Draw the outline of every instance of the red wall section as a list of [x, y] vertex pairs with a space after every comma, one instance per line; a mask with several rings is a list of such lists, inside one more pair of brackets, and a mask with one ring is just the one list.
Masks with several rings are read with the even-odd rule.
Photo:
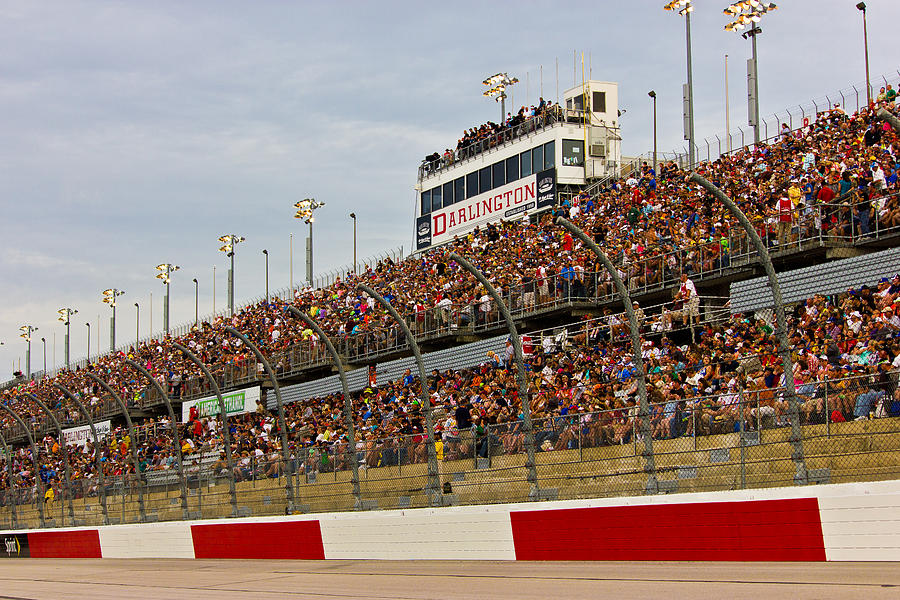
[[52, 531], [28, 533], [28, 541], [31, 558], [101, 558], [101, 550], [98, 530], [76, 530], [74, 531]]
[[603, 560], [814, 561], [825, 561], [825, 551], [817, 498], [683, 504], [669, 504], [510, 512], [517, 560]]
[[241, 523], [198, 525], [192, 525], [191, 530], [196, 558], [295, 559], [324, 559], [324, 549], [318, 520], [303, 521], [260, 523]]

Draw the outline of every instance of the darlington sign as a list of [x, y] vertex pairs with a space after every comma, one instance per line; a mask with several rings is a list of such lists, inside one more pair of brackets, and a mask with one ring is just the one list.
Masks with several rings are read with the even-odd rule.
[[478, 226], [497, 220], [514, 218], [527, 212], [551, 206], [555, 203], [556, 192], [555, 171], [551, 169], [513, 182], [418, 218], [416, 222], [416, 231], [417, 249], [420, 250], [452, 240], [454, 236], [464, 234]]
[[[64, 429], [62, 433], [67, 446], [76, 445], [84, 447], [89, 440], [93, 441], [91, 429], [89, 425], [85, 425], [68, 429]], [[111, 432], [111, 421], [107, 420], [94, 423], [99, 438], [103, 439]]]
[[[256, 410], [256, 403], [260, 398], [260, 387], [259, 386], [228, 393], [222, 393], [227, 415], [242, 414]], [[196, 406], [200, 418], [204, 418], [218, 415], [220, 411], [217, 396], [213, 396], [193, 401], [183, 402], [182, 407], [182, 422], [189, 422], [190, 408]]]

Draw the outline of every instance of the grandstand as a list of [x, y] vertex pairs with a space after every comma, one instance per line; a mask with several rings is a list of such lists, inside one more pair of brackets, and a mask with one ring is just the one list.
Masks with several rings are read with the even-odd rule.
[[[566, 163], [569, 136], [602, 134], [585, 120], [580, 87], [566, 93], [566, 107], [536, 115], [502, 138], [484, 138], [420, 167], [418, 253], [404, 259], [386, 259], [356, 275], [245, 307], [232, 317], [218, 316], [173, 339], [151, 340], [50, 377], [10, 382], [1, 393], [0, 523], [9, 529], [606, 497], [897, 479], [900, 442], [900, 270], [896, 247], [900, 234], [897, 135], [874, 109], [899, 110], [889, 101], [848, 114], [830, 110], [765, 144], [745, 147], [694, 168], [738, 203], [766, 245], [786, 287], [793, 372], [785, 376], [760, 256], [738, 222], [672, 160], [654, 170], [645, 163], [620, 178], [618, 150], [604, 150], [602, 169]], [[480, 173], [503, 174], [503, 186], [520, 186], [524, 153], [529, 152], [534, 209], [492, 215], [438, 238], [436, 219], [461, 187], [467, 208], [499, 186], [481, 188]], [[648, 405], [644, 414], [624, 307], [611, 278], [595, 255], [554, 222], [563, 215], [589, 234], [614, 261], [638, 312]], [[517, 372], [512, 335], [490, 293], [449, 257], [454, 252], [471, 260], [498, 290], [521, 334], [526, 372]], [[372, 286], [398, 310], [424, 353], [425, 382], [401, 327], [359, 284]], [[341, 364], [336, 366], [318, 333], [288, 310], [289, 305], [313, 317], [336, 348]], [[591, 83], [591, 90], [608, 90], [603, 111], [615, 115], [614, 84]], [[552, 199], [538, 198], [541, 178], [552, 170]], [[188, 347], [212, 373], [214, 382], [174, 344]], [[215, 385], [229, 398], [227, 415], [219, 413]], [[349, 397], [344, 398], [338, 371], [346, 369]], [[478, 194], [467, 193], [471, 173], [476, 173]], [[544, 159], [537, 170], [533, 151], [540, 146]], [[581, 180], [560, 173], [580, 166]]]

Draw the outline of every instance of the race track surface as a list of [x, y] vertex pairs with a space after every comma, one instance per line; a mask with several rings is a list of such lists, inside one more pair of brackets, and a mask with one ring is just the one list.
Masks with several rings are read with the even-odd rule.
[[753, 600], [842, 598], [859, 599], [900, 598], [900, 569], [898, 563], [634, 563], [410, 561], [326, 561], [172, 560], [106, 559], [102, 560], [0, 559], [0, 600], [87, 598], [99, 600], [176, 599], [348, 599], [371, 600], [400, 599], [462, 599], [645, 598], [654, 600], [744, 598]]

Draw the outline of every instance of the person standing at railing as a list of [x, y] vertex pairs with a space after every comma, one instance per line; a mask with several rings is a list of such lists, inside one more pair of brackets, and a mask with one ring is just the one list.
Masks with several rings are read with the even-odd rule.
[[789, 196], [785, 195], [781, 195], [776, 202], [774, 210], [776, 221], [776, 231], [778, 248], [782, 249], [786, 246], [793, 224], [793, 212], [794, 206]]

